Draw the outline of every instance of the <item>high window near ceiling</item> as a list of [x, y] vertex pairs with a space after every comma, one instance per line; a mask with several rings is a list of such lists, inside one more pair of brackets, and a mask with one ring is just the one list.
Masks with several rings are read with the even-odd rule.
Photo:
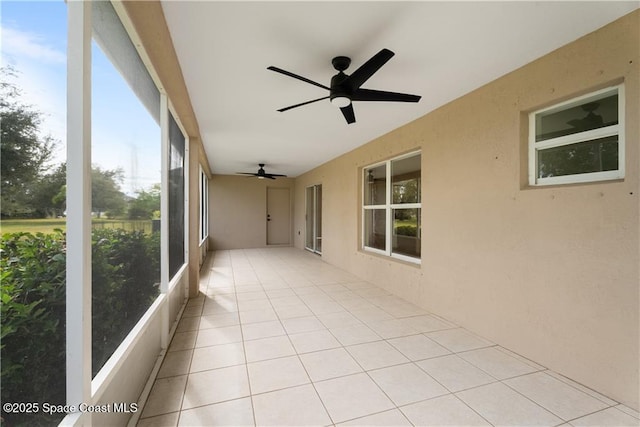
[[362, 246], [364, 250], [420, 264], [421, 253], [421, 153], [411, 153], [363, 168], [362, 240]]
[[529, 114], [529, 185], [547, 185], [598, 181], [624, 178], [624, 85], [620, 85], [600, 90]]

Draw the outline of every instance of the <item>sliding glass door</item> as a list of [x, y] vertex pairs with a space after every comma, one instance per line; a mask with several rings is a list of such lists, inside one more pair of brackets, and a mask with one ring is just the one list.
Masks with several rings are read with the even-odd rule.
[[306, 249], [316, 253], [321, 254], [322, 250], [322, 227], [321, 223], [322, 213], [322, 185], [315, 185], [306, 188], [306, 226], [305, 245]]

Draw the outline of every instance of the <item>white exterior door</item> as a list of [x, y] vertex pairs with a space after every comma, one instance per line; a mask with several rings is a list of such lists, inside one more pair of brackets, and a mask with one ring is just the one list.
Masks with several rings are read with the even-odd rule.
[[267, 187], [267, 245], [289, 245], [291, 236], [291, 217], [290, 194], [290, 188]]

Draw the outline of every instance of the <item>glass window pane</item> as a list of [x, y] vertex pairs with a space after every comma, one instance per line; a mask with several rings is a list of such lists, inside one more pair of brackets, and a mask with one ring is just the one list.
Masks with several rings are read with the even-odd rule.
[[386, 165], [381, 165], [376, 167], [364, 169], [364, 205], [382, 205], [386, 203]]
[[[141, 62], [109, 2], [100, 2], [98, 22], [104, 24], [108, 30], [102, 32], [92, 45], [92, 283], [92, 369], [94, 377], [154, 301], [160, 290], [160, 234], [153, 225], [153, 221], [158, 219], [160, 210], [161, 154], [160, 127], [152, 110], [160, 109], [158, 105], [150, 110], [128, 83], [134, 75], [122, 74], [147, 72], [144, 67], [120, 67], [121, 60]], [[104, 49], [105, 43], [109, 47], [107, 56]], [[144, 80], [151, 80], [147, 74]]]
[[392, 178], [392, 204], [409, 203], [420, 203], [421, 156], [418, 155], [391, 162]]
[[607, 94], [599, 95], [599, 98], [593, 98], [578, 105], [572, 106], [562, 107], [545, 112], [536, 115], [536, 142], [542, 141], [589, 130], [605, 127], [618, 124], [618, 93], [612, 94]]
[[405, 255], [419, 258], [421, 253], [421, 234], [420, 219], [421, 209], [393, 209], [393, 227], [392, 250], [393, 253]]
[[205, 240], [208, 236], [208, 183], [207, 176], [200, 167], [201, 184], [200, 205], [200, 231], [201, 233], [200, 238], [201, 242]]
[[538, 150], [538, 178], [543, 178], [568, 175], [617, 170], [618, 168], [618, 135], [605, 138], [542, 150]]
[[305, 247], [312, 250], [314, 249], [313, 242], [314, 244], [314, 187], [306, 187], [306, 219], [305, 242]]
[[169, 162], [169, 276], [171, 279], [185, 262], [184, 243], [185, 230], [184, 227], [184, 174], [185, 138], [172, 115], [170, 113], [169, 122], [169, 141], [170, 145]]
[[322, 185], [317, 185], [316, 188], [315, 224], [316, 224], [315, 232], [316, 240], [316, 245], [315, 249], [318, 253], [322, 251]]
[[384, 251], [386, 244], [386, 210], [382, 209], [367, 209], [364, 214], [365, 217], [364, 221], [365, 225], [364, 244], [367, 247], [379, 249]]

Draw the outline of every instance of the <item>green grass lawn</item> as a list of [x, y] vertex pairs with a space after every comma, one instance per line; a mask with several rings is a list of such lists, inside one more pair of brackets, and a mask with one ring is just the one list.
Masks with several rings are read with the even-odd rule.
[[0, 221], [0, 233], [3, 234], [7, 233], [28, 232], [32, 233], [41, 232], [45, 234], [52, 233], [54, 229], [59, 228], [65, 231], [66, 227], [66, 218], [61, 218], [59, 219], [28, 219], [4, 220]]
[[[53, 233], [54, 229], [58, 229], [66, 230], [66, 218], [60, 218], [58, 219], [18, 219], [4, 220], [0, 221], [0, 234], [10, 233], [25, 232], [35, 233], [40, 232], [46, 234]], [[129, 231], [136, 230], [143, 230], [150, 233], [151, 227], [151, 220], [129, 220], [107, 219], [97, 219], [93, 218], [92, 222], [93, 228], [121, 228]]]

